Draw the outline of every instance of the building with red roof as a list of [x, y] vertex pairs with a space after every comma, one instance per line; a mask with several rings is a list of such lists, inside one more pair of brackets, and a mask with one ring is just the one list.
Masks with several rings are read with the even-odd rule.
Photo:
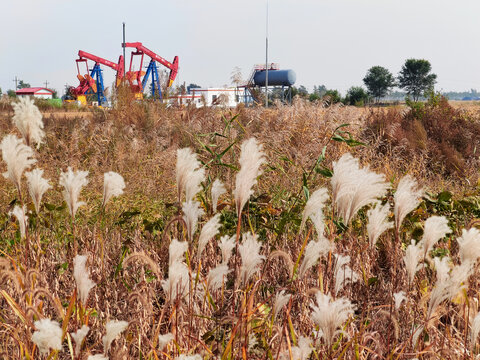
[[30, 88], [23, 88], [16, 91], [17, 98], [18, 97], [24, 97], [29, 96], [37, 98], [48, 99], [52, 99], [53, 97], [54, 91], [50, 89], [43, 87], [34, 87]]

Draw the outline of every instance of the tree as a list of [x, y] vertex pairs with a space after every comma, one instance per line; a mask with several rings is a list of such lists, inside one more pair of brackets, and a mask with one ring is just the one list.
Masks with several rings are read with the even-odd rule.
[[0, 97], [1, 97], [3, 93], [2, 94], [2, 89], [0, 87]]
[[362, 106], [367, 102], [369, 98], [368, 94], [363, 87], [353, 86], [347, 91], [347, 93], [345, 97], [345, 104], [350, 105]]
[[7, 95], [11, 98], [16, 98], [16, 94], [15, 90], [11, 90], [11, 89], [7, 91]]
[[307, 98], [309, 95], [308, 91], [305, 86], [301, 85], [298, 88], [298, 95], [303, 98]]
[[431, 65], [428, 60], [420, 59], [407, 59], [398, 76], [399, 87], [406, 90], [407, 94], [413, 96], [413, 100], [417, 101], [420, 96], [426, 92], [433, 90], [434, 85], [436, 82], [437, 75], [429, 72], [431, 72]]
[[187, 87], [187, 93], [189, 93], [190, 95], [191, 90], [196, 88], [200, 88], [202, 87], [194, 83], [190, 83]]
[[394, 77], [389, 70], [381, 66], [373, 66], [368, 70], [366, 75], [363, 80], [364, 83], [368, 90], [368, 94], [374, 98], [377, 103], [380, 98], [385, 97], [388, 93], [395, 85], [395, 81]]
[[26, 83], [22, 80], [19, 80], [18, 85], [18, 89], [29, 88], [32, 86], [28, 83]]
[[327, 101], [331, 104], [333, 104], [341, 102], [342, 100], [340, 93], [339, 94], [338, 90], [327, 90], [325, 93], [325, 94], [322, 99]]

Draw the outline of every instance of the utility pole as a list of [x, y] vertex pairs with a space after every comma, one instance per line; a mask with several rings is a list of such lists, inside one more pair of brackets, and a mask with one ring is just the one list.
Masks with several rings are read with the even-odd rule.
[[265, 89], [265, 107], [268, 108], [268, 0], [267, 0], [266, 13], [266, 70]]
[[48, 87], [49, 82], [47, 81], [45, 81], [44, 84], [45, 84], [45, 88], [49, 88]]
[[15, 83], [15, 91], [19, 90], [18, 89], [18, 79], [16, 75], [15, 78], [13, 80]]
[[125, 65], [125, 22], [123, 22], [123, 45], [122, 43], [123, 51], [123, 78], [125, 79], [126, 72]]

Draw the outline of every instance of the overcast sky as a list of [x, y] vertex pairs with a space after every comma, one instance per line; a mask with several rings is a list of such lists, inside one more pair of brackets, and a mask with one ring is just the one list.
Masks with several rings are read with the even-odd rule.
[[[241, 68], [244, 77], [248, 77], [253, 64], [265, 62], [266, 8], [267, 0], [81, 0], [1, 0], [0, 23], [0, 86], [3, 91], [14, 88], [13, 80], [15, 76], [34, 86], [43, 86], [45, 81], [62, 95], [64, 84], [77, 85], [75, 60], [80, 49], [116, 62], [122, 51], [122, 22], [126, 23], [126, 40], [130, 42], [138, 41], [169, 61], [177, 54], [180, 60], [180, 68], [176, 83], [195, 83], [205, 87], [215, 87], [230, 84], [231, 71], [237, 66]], [[314, 85], [322, 85], [345, 92], [350, 86], [360, 86], [368, 68], [375, 65], [385, 66], [396, 76], [407, 58], [424, 58], [431, 62], [433, 70], [438, 76], [437, 90], [458, 91], [480, 88], [480, 0], [269, 0], [269, 59], [280, 64], [282, 69], [293, 69], [297, 75], [297, 85], [304, 85], [311, 90]], [[113, 69], [103, 68], [107, 86], [112, 83], [114, 76]]]

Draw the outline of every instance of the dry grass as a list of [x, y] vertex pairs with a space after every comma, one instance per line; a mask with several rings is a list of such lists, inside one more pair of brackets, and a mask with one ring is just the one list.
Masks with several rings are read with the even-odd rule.
[[[65, 339], [62, 351], [54, 355], [61, 359], [86, 359], [89, 354], [101, 353], [105, 323], [112, 319], [130, 321], [127, 331], [114, 342], [109, 354], [111, 359], [168, 358], [158, 347], [158, 335], [172, 332], [176, 342], [164, 350], [171, 358], [183, 354], [201, 353], [205, 358], [277, 358], [280, 352], [289, 355], [301, 336], [314, 337], [310, 303], [317, 289], [332, 294], [336, 283], [332, 253], [323, 258], [302, 280], [292, 276], [292, 269], [308, 240], [315, 236], [311, 224], [300, 234], [299, 225], [304, 203], [302, 184], [311, 190], [328, 185], [328, 179], [314, 171], [308, 175], [326, 145], [326, 158], [321, 164], [327, 168], [345, 152], [350, 151], [395, 184], [402, 175], [410, 173], [429, 190], [453, 189], [459, 198], [475, 189], [454, 173], [434, 174], [422, 149], [428, 150], [428, 134], [415, 122], [407, 140], [415, 146], [418, 156], [399, 151], [387, 135], [391, 125], [402, 121], [402, 109], [368, 111], [351, 107], [325, 107], [297, 101], [293, 106], [266, 110], [242, 108], [233, 110], [184, 108], [172, 109], [147, 103], [137, 103], [127, 100], [115, 111], [96, 111], [87, 116], [70, 117], [58, 112], [45, 117], [45, 143], [36, 153], [38, 164], [55, 187], [44, 196], [45, 207], [36, 215], [31, 204], [29, 235], [31, 253], [26, 253], [15, 222], [7, 214], [17, 196], [13, 185], [0, 177], [0, 279], [0, 355], [7, 359], [27, 357], [41, 358], [31, 340], [34, 321], [44, 317], [58, 320], [71, 333], [87, 323], [91, 329], [80, 354], [73, 355]], [[310, 359], [339, 358], [473, 358], [474, 354], [465, 338], [469, 331], [467, 321], [477, 313], [479, 277], [470, 276], [468, 291], [453, 302], [444, 301], [430, 320], [426, 318], [428, 302], [435, 280], [435, 272], [430, 262], [418, 273], [414, 283], [409, 286], [401, 255], [411, 238], [420, 238], [422, 223], [432, 208], [425, 201], [407, 220], [401, 233], [387, 232], [373, 250], [369, 250], [364, 209], [345, 230], [335, 220], [335, 209], [329, 205], [325, 210], [326, 235], [335, 245], [334, 253], [349, 255], [352, 269], [361, 275], [359, 280], [343, 288], [337, 296], [349, 299], [357, 309], [342, 327], [348, 336], [338, 336], [331, 347], [319, 339]], [[223, 180], [229, 193], [221, 197], [222, 234], [234, 235], [237, 222], [232, 196], [241, 141], [254, 135], [264, 146], [268, 163], [243, 218], [241, 232], [254, 231], [259, 235], [266, 260], [255, 280], [237, 289], [231, 273], [221, 290], [196, 298], [203, 291], [193, 288], [187, 300], [167, 303], [160, 280], [168, 276], [168, 245], [174, 239], [185, 239], [175, 187], [175, 153], [178, 148], [192, 146], [206, 165], [208, 177], [198, 198], [208, 215], [201, 220], [203, 225], [212, 215], [207, 189], [217, 176]], [[62, 202], [58, 176], [69, 166], [77, 170], [88, 170], [90, 183], [81, 194], [85, 202], [73, 224]], [[78, 243], [79, 253], [88, 255], [88, 268], [95, 283], [85, 308], [76, 301], [73, 274], [73, 243]], [[220, 255], [215, 241], [210, 241], [200, 262], [193, 255], [187, 262], [191, 280], [200, 279], [199, 289], [208, 270], [219, 264]], [[103, 172], [116, 171], [126, 179], [125, 195], [111, 202], [104, 213], [101, 208]], [[437, 246], [436, 251], [451, 254], [454, 263], [458, 264], [456, 237], [463, 226], [474, 224], [475, 212], [450, 221], [455, 233]], [[353, 136], [369, 145], [353, 148], [330, 139], [337, 127], [346, 123]], [[272, 320], [270, 311], [277, 292], [283, 289], [293, 296], [276, 320]], [[0, 113], [0, 131], [2, 135], [13, 132], [10, 113]], [[408, 300], [400, 309], [394, 309], [392, 293], [405, 290]], [[411, 342], [414, 326], [425, 326], [417, 346]], [[195, 254], [195, 242], [189, 245], [189, 254]], [[370, 121], [369, 133], [365, 129], [365, 121]], [[382, 200], [392, 201], [391, 193]]]

